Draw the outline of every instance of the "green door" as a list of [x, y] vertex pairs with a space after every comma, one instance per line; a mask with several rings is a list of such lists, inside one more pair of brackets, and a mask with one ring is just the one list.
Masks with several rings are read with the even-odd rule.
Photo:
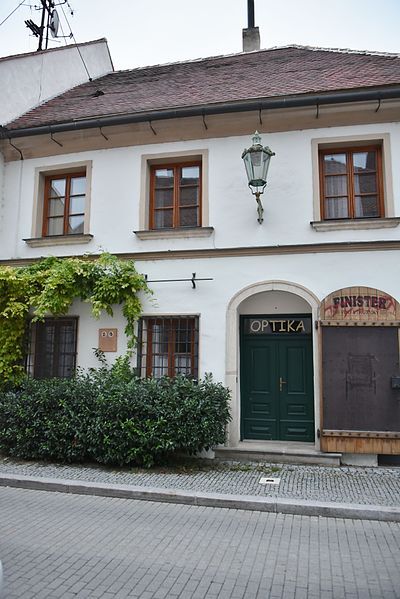
[[[312, 347], [311, 335], [304, 332], [278, 332], [278, 327], [269, 328], [265, 327], [266, 335], [259, 331], [252, 335], [243, 318], [241, 348], [241, 429], [242, 439], [274, 440], [314, 441], [314, 407], [313, 392]], [[290, 323], [299, 322], [290, 319]]]

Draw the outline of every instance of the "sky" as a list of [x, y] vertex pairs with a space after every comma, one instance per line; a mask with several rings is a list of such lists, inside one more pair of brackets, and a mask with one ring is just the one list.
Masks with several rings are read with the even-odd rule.
[[[72, 17], [65, 3], [63, 7], [77, 43], [106, 37], [116, 71], [141, 66], [242, 52], [242, 29], [247, 26], [247, 0], [117, 0], [67, 0], [74, 12]], [[260, 28], [261, 48], [292, 44], [400, 53], [400, 0], [305, 0], [255, 0], [255, 24]], [[40, 24], [40, 13], [33, 7], [40, 4], [39, 0], [23, 0], [23, 4], [0, 26], [0, 57], [37, 50], [37, 41], [23, 23], [28, 18]], [[20, 4], [21, 0], [0, 0], [0, 24]], [[65, 33], [70, 33], [60, 6], [59, 12]], [[65, 40], [55, 40], [48, 47], [65, 44]]]

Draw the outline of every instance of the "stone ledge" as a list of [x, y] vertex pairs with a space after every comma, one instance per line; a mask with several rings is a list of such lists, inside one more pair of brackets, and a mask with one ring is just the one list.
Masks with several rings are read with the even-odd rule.
[[335, 220], [317, 221], [311, 221], [310, 224], [317, 232], [343, 230], [366, 230], [370, 229], [393, 228], [397, 227], [400, 223], [400, 217], [392, 217], [390, 218], [355, 219], [343, 220], [339, 219]]
[[80, 234], [76, 235], [58, 235], [35, 238], [27, 238], [22, 240], [30, 247], [36, 248], [37, 247], [45, 247], [65, 245], [86, 244], [90, 242], [93, 238], [93, 235], [89, 234]]
[[172, 228], [164, 229], [146, 230], [134, 231], [134, 233], [140, 240], [157, 239], [189, 238], [197, 238], [210, 237], [214, 231], [214, 227], [193, 227], [191, 228]]

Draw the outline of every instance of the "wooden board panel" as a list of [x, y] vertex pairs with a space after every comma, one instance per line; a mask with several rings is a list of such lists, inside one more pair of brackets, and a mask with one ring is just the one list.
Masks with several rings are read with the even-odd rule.
[[396, 455], [400, 455], [400, 439], [365, 438], [337, 437], [326, 437], [322, 436], [321, 441], [321, 450], [325, 452], [351, 453], [370, 454]]

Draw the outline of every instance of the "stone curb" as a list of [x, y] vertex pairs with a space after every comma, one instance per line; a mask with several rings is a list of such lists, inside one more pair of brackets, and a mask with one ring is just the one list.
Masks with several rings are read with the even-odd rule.
[[120, 498], [202, 506], [299, 515], [400, 522], [400, 508], [384, 506], [329, 502], [313, 501], [297, 499], [277, 498], [204, 492], [197, 492], [117, 484], [101, 483], [82, 481], [8, 474], [0, 475], [0, 486], [9, 487], [76, 494]]

